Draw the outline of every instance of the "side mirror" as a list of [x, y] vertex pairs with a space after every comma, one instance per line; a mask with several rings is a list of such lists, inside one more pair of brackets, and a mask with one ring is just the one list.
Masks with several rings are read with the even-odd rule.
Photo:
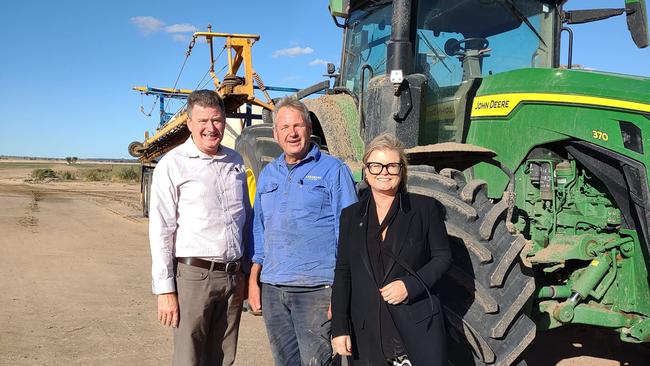
[[649, 41], [648, 28], [647, 13], [645, 4], [645, 0], [626, 0], [625, 6], [627, 17], [627, 22], [628, 28], [635, 43], [639, 48], [644, 48], [648, 46], [650, 42]]
[[327, 63], [327, 73], [328, 75], [332, 75], [334, 74], [336, 70], [335, 69], [335, 64], [333, 63]]

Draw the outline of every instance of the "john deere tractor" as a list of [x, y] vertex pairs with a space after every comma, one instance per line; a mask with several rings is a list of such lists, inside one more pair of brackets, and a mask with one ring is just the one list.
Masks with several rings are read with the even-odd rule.
[[[521, 361], [521, 354], [539, 331], [571, 324], [587, 324], [617, 332], [622, 342], [650, 342], [650, 197], [648, 173], [650, 142], [650, 79], [581, 69], [571, 65], [572, 33], [567, 25], [598, 21], [618, 15], [626, 16], [632, 39], [639, 48], [648, 46], [648, 25], [644, 0], [625, 0], [624, 8], [564, 11], [565, 1], [515, 0], [365, 0], [330, 0], [330, 11], [336, 24], [343, 29], [343, 48], [339, 73], [330, 66], [330, 75], [335, 81], [324, 96], [305, 101], [313, 114], [314, 133], [331, 154], [341, 157], [360, 175], [362, 146], [383, 131], [395, 134], [409, 149], [408, 190], [435, 197], [446, 208], [446, 225], [454, 254], [454, 265], [438, 286], [448, 327], [451, 361], [457, 365], [510, 365]], [[271, 126], [265, 124], [245, 129], [237, 144], [254, 176], [277, 150], [270, 136]], [[568, 43], [568, 58], [560, 59], [561, 40]]]

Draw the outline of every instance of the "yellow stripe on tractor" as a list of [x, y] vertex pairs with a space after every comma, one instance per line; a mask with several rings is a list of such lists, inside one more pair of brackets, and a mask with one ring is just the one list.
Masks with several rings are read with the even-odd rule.
[[526, 103], [545, 103], [592, 106], [626, 110], [637, 111], [648, 113], [650, 112], [650, 104], [641, 103], [607, 98], [577, 95], [546, 93], [505, 93], [475, 97], [473, 102], [471, 116], [473, 118], [496, 117], [507, 117], [518, 105]]

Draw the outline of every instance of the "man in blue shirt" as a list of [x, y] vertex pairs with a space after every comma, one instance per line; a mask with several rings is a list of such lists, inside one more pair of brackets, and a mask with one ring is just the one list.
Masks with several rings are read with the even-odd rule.
[[276, 365], [330, 365], [332, 352], [330, 341], [329, 308], [336, 256], [340, 211], [357, 200], [353, 181], [349, 168], [341, 161], [320, 151], [317, 145], [310, 143], [311, 123], [308, 110], [304, 104], [294, 99], [286, 98], [278, 103], [273, 112], [274, 136], [284, 152], [264, 168], [258, 179], [253, 221], [254, 253], [249, 285], [249, 305], [254, 313], [262, 310], [273, 355]]

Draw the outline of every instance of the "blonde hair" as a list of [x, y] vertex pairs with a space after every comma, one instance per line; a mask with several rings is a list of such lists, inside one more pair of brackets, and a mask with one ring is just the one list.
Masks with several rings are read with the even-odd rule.
[[404, 151], [404, 145], [393, 135], [389, 133], [383, 133], [373, 139], [366, 147], [362, 160], [363, 160], [364, 168], [366, 163], [367, 165], [369, 156], [375, 151], [380, 150], [394, 151], [398, 153], [402, 166], [400, 172], [401, 181], [400, 184], [400, 189], [405, 189], [407, 181], [407, 169], [408, 163], [406, 155]]

